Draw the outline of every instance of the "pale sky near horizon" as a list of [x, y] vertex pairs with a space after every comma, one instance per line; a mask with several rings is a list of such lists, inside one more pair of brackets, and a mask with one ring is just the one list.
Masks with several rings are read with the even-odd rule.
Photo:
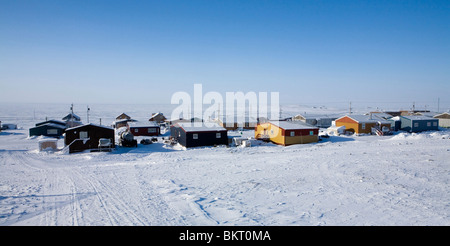
[[280, 103], [306, 104], [344, 102], [384, 104], [391, 103], [435, 107], [439, 97], [442, 109], [450, 105], [450, 1], [324, 1], [208, 0], [157, 1], [77, 0], [0, 0], [0, 102], [73, 103], [170, 103], [171, 96], [178, 91], [193, 93], [193, 84], [203, 84], [203, 91], [232, 92], [280, 92]]

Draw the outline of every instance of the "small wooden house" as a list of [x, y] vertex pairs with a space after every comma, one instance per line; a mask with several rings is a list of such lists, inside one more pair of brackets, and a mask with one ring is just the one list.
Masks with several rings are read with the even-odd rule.
[[135, 136], [156, 136], [160, 135], [160, 126], [155, 122], [152, 121], [148, 122], [136, 122], [128, 123], [129, 129], [131, 133]]
[[120, 115], [116, 117], [116, 121], [119, 120], [125, 120], [123, 119], [130, 120], [131, 118], [131, 117], [124, 113], [120, 114]]
[[49, 120], [47, 121], [41, 122], [36, 124], [35, 127], [30, 128], [29, 131], [29, 136], [43, 136], [54, 137], [58, 138], [62, 136], [66, 128], [66, 123], [61, 121], [55, 120]]
[[391, 123], [390, 121], [375, 117], [370, 114], [368, 115], [347, 115], [339, 118], [335, 120], [335, 126], [345, 126], [347, 131], [352, 132], [356, 134], [372, 134], [372, 128], [378, 129], [380, 131], [385, 132], [389, 132], [391, 128]]
[[71, 128], [65, 130], [65, 138], [64, 140], [65, 146], [69, 148], [69, 153], [80, 152], [88, 150], [91, 151], [96, 151], [100, 150], [101, 146], [104, 146], [105, 141], [109, 139], [110, 147], [114, 148], [115, 144], [115, 138], [114, 129], [105, 126], [97, 125], [90, 123], [91, 124], [82, 125]]
[[166, 121], [166, 117], [162, 114], [164, 113], [159, 112], [157, 113], [153, 113], [150, 119], [149, 120], [149, 121], [153, 121], [157, 123], [164, 123]]
[[77, 115], [72, 112], [62, 118], [63, 122], [64, 120], [66, 124], [68, 127], [74, 127], [82, 125], [81, 118]]
[[439, 119], [426, 116], [412, 115], [414, 116], [400, 116], [401, 126], [401, 130], [407, 131], [410, 132], [417, 132], [433, 130], [438, 130]]
[[438, 114], [433, 117], [439, 120], [439, 126], [442, 127], [449, 128], [450, 126], [450, 113], [446, 112], [440, 114]]
[[202, 123], [199, 127], [194, 123], [177, 123], [171, 126], [171, 137], [177, 141], [177, 142], [186, 147], [206, 146], [221, 145], [227, 145], [228, 141], [227, 130], [217, 124], [213, 124], [212, 126], [207, 126]]
[[310, 125], [302, 122], [290, 121], [268, 121], [270, 122], [262, 123], [258, 124], [255, 129], [255, 139], [266, 139], [277, 144], [283, 145], [285, 146], [295, 144], [303, 144], [308, 143], [317, 142], [319, 138], [318, 137], [319, 128]]

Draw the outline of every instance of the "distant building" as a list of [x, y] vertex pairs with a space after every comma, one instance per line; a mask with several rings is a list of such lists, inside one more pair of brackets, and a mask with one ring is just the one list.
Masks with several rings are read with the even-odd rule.
[[301, 121], [313, 126], [316, 126], [322, 128], [327, 128], [331, 126], [333, 121], [338, 118], [336, 117], [325, 115], [305, 114], [299, 114], [293, 117], [292, 116], [292, 121]]
[[317, 142], [319, 138], [318, 137], [319, 128], [310, 125], [302, 122], [288, 121], [268, 121], [270, 122], [262, 123], [258, 124], [255, 130], [255, 139], [266, 139], [277, 144], [283, 145], [285, 146], [295, 144], [303, 144], [308, 143]]
[[127, 127], [129, 122], [136, 122], [138, 121], [131, 118], [131, 117], [124, 113], [123, 113], [116, 117], [116, 118], [114, 122], [113, 123], [113, 127], [117, 129], [123, 127]]
[[10, 130], [17, 129], [17, 124], [11, 123], [2, 123], [1, 126], [2, 130]]
[[450, 126], [450, 113], [446, 112], [444, 113], [438, 114], [433, 117], [439, 120], [439, 126], [442, 127], [449, 128]]
[[68, 127], [73, 127], [77, 126], [82, 125], [81, 118], [77, 115], [72, 112], [62, 118], [63, 122], [64, 120], [66, 124]]
[[131, 133], [135, 136], [156, 136], [160, 135], [160, 127], [156, 122], [150, 121], [152, 122], [132, 122], [128, 123], [129, 129]]
[[62, 136], [66, 128], [66, 123], [61, 121], [55, 120], [49, 120], [47, 121], [41, 122], [36, 124], [35, 127], [30, 128], [29, 131], [29, 136], [43, 136], [54, 137], [58, 138]]
[[241, 121], [238, 120], [238, 116], [230, 117], [228, 118], [232, 118], [230, 122], [229, 120], [226, 116], [220, 117], [222, 118], [217, 119], [218, 124], [228, 130], [247, 129], [249, 129], [254, 130], [257, 124], [258, 124], [258, 120], [255, 118], [245, 115]]
[[115, 138], [114, 129], [104, 126], [96, 125], [91, 123], [91, 124], [82, 125], [71, 128], [65, 129], [65, 138], [64, 140], [65, 146], [69, 148], [69, 153], [80, 152], [88, 150], [91, 151], [96, 151], [100, 150], [101, 146], [104, 146], [104, 142], [110, 142], [110, 147], [114, 148], [115, 144]]
[[417, 132], [433, 130], [438, 130], [439, 119], [426, 116], [421, 116], [416, 115], [412, 116], [400, 116], [401, 126], [401, 130], [407, 131], [410, 132]]
[[356, 134], [372, 134], [372, 128], [376, 129], [383, 132], [389, 132], [391, 128], [392, 122], [381, 118], [376, 117], [371, 114], [367, 115], [347, 115], [339, 118], [335, 120], [335, 126], [345, 126], [346, 131], [352, 132]]
[[171, 137], [177, 141], [177, 142], [186, 147], [208, 146], [217, 145], [227, 145], [228, 141], [227, 130], [219, 125], [214, 123], [211, 127], [206, 126], [202, 123], [200, 127], [198, 127], [193, 123], [177, 123], [171, 126]]
[[116, 117], [116, 120], [125, 120], [123, 119], [130, 120], [131, 118], [131, 117], [124, 113], [123, 113]]
[[166, 121], [166, 117], [162, 114], [164, 113], [159, 112], [157, 113], [153, 113], [150, 119], [148, 120], [150, 121], [154, 121], [158, 123], [164, 123]]

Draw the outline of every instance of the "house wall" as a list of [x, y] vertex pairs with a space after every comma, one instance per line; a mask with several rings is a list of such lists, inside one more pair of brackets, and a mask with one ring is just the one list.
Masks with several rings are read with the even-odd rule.
[[336, 120], [335, 121], [335, 125], [339, 127], [340, 126], [345, 126], [345, 130], [348, 131], [356, 133], [359, 133], [359, 124], [355, 121], [349, 117], [347, 116], [340, 118]]
[[350, 131], [355, 133], [359, 133], [359, 124], [357, 123], [353, 123], [337, 121], [335, 123], [337, 127], [341, 126], [345, 126], [345, 131]]
[[450, 119], [445, 119], [439, 118], [439, 126], [442, 127], [449, 128], [450, 126]]
[[[439, 121], [438, 119], [422, 120], [412, 120], [405, 118], [401, 117], [401, 130], [412, 132], [418, 132], [432, 130], [438, 130]], [[429, 123], [430, 125], [427, 124]]]
[[269, 123], [264, 123], [257, 125], [255, 131], [255, 138], [262, 138], [263, 135], [267, 135], [271, 141], [275, 143], [284, 145], [285, 139], [284, 141], [284, 136], [281, 129], [276, 126]]
[[[114, 130], [101, 127], [97, 127], [88, 125], [89, 126], [80, 127], [66, 131], [65, 140], [65, 146], [71, 144], [69, 148], [69, 153], [79, 152], [91, 149], [98, 149], [99, 139], [104, 138], [111, 139], [114, 148], [115, 144]], [[89, 140], [83, 141], [78, 141], [71, 143], [76, 139], [80, 139], [80, 132], [88, 132], [88, 136]]]
[[[217, 131], [207, 132], [201, 131], [199, 132], [187, 132], [186, 135], [186, 143], [185, 147], [210, 146], [217, 145], [227, 145], [228, 143], [227, 131]], [[197, 139], [194, 139], [193, 135], [197, 133]], [[220, 133], [221, 138], [217, 138], [217, 133]]]
[[[130, 127], [130, 132], [135, 136], [156, 136], [160, 135], [160, 128], [158, 127]], [[155, 132], [149, 132], [149, 129], [155, 129]]]
[[242, 128], [243, 129], [247, 129], [253, 130], [257, 124], [258, 123], [252, 122], [244, 122], [243, 124], [239, 124], [236, 122], [232, 123], [228, 123], [220, 121], [219, 120], [219, 125], [224, 128], [228, 130], [234, 130]]
[[171, 137], [173, 138], [179, 143], [184, 146], [186, 146], [186, 132], [185, 132], [179, 127], [173, 126], [172, 125], [170, 129], [171, 133]]
[[[29, 136], [42, 136], [57, 137], [61, 137], [64, 132], [64, 129], [59, 128], [50, 126], [40, 125], [41, 126], [34, 127], [29, 129]], [[53, 134], [51, 133], [49, 134], [48, 130], [51, 130], [52, 132], [56, 131], [57, 132]]]
[[303, 136], [294, 136], [296, 137], [285, 136], [285, 140], [284, 145], [301, 144], [316, 142], [318, 142], [318, 135], [307, 135]]

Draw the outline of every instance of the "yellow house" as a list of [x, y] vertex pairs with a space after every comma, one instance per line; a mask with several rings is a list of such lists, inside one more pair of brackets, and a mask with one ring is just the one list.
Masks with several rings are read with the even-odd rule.
[[303, 123], [299, 122], [287, 121], [268, 121], [270, 122], [262, 123], [258, 124], [255, 129], [255, 139], [267, 139], [274, 143], [286, 146], [294, 144], [302, 144], [307, 143], [318, 142], [318, 136], [319, 128]]

